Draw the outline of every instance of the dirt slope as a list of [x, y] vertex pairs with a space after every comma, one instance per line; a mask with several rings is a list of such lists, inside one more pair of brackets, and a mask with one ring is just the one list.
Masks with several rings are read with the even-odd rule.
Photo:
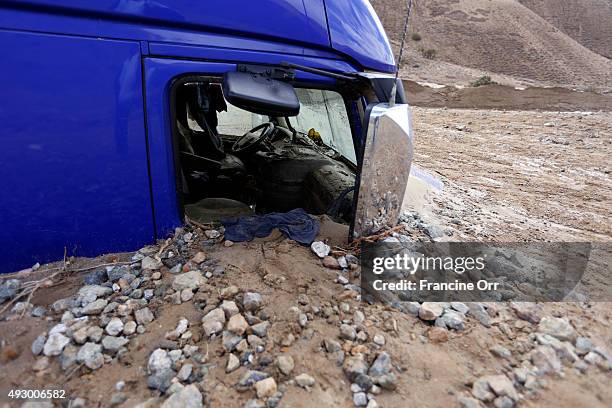
[[[533, 85], [562, 85], [568, 87], [606, 89], [612, 88], [612, 62], [607, 58], [587, 48], [517, 0], [434, 0], [432, 1], [416, 1], [410, 31], [421, 35], [421, 41], [408, 41], [408, 57], [404, 75], [409, 79], [419, 79], [421, 64], [429, 65], [426, 71], [431, 71], [442, 62], [447, 72], [455, 70], [457, 66], [473, 70], [468, 74], [487, 73], [496, 73], [522, 80]], [[401, 0], [371, 0], [394, 44], [398, 44], [405, 14], [406, 2]], [[599, 20], [606, 20], [605, 15], [600, 15], [592, 25], [589, 32], [578, 29], [581, 41], [586, 44], [592, 37], [594, 49], [599, 49], [600, 37], [605, 44], [608, 26], [598, 30]], [[425, 61], [419, 54], [419, 48], [435, 50], [436, 55], [434, 63]], [[589, 20], [587, 15], [580, 18], [585, 22], [576, 24], [585, 26]], [[570, 19], [573, 13], [562, 14], [563, 19]], [[551, 13], [564, 9], [550, 7]]]

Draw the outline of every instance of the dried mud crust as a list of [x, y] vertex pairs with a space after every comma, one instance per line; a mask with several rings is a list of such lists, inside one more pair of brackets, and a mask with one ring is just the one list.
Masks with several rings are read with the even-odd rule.
[[545, 241], [580, 242], [584, 241], [607, 242], [612, 241], [612, 184], [609, 160], [612, 155], [612, 114], [607, 112], [536, 112], [414, 108], [415, 144], [415, 163], [436, 175], [445, 183], [444, 192], [434, 197], [434, 217], [439, 224], [450, 227], [454, 239], [490, 240], [510, 242]]

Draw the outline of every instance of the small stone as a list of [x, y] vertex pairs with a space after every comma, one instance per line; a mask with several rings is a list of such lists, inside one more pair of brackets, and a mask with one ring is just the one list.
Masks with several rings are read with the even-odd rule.
[[495, 398], [495, 394], [494, 394], [489, 386], [488, 380], [484, 377], [478, 379], [473, 383], [472, 388], [472, 395], [479, 400], [484, 401], [491, 401]]
[[336, 258], [335, 258], [331, 256], [326, 256], [322, 259], [322, 263], [324, 267], [337, 270], [342, 269], [339, 264]]
[[82, 327], [73, 333], [72, 338], [76, 344], [83, 344], [87, 341], [88, 337], [88, 331], [89, 327]]
[[382, 351], [377, 357], [370, 368], [368, 374], [373, 377], [377, 377], [389, 374], [392, 368], [390, 356], [386, 352]]
[[568, 341], [572, 342], [576, 339], [576, 334], [574, 329], [566, 318], [545, 317], [541, 319], [538, 328], [538, 332], [548, 334], [562, 341]]
[[97, 326], [92, 326], [87, 329], [87, 333], [88, 339], [92, 342], [97, 343], [102, 339], [103, 333], [103, 329]]
[[104, 299], [98, 299], [88, 304], [81, 310], [81, 314], [86, 315], [97, 315], [101, 313], [107, 305], [108, 301]]
[[227, 326], [227, 330], [238, 335], [243, 335], [249, 326], [247, 322], [244, 317], [240, 314], [234, 314], [229, 320]]
[[162, 263], [151, 257], [147, 256], [148, 257], [143, 258], [141, 262], [141, 269], [156, 270], [162, 267]]
[[576, 350], [576, 353], [581, 356], [588, 354], [589, 352], [593, 350], [594, 346], [592, 342], [587, 338], [583, 337], [578, 337], [576, 340], [575, 346]]
[[238, 307], [234, 301], [231, 301], [225, 300], [221, 303], [220, 308], [224, 311], [226, 319], [229, 319], [233, 316], [239, 313], [239, 311]]
[[470, 311], [470, 314], [476, 318], [484, 327], [491, 327], [491, 319], [485, 307], [481, 303], [475, 302], [470, 302], [468, 306]]
[[255, 383], [255, 388], [258, 398], [267, 398], [273, 396], [277, 391], [277, 385], [274, 379], [270, 377], [271, 378], [266, 378], [262, 380]]
[[313, 387], [315, 383], [315, 379], [311, 376], [305, 373], [304, 373], [295, 377], [295, 381], [297, 385], [303, 388]]
[[435, 324], [436, 326], [443, 327], [460, 331], [465, 328], [464, 323], [464, 315], [460, 313], [450, 310], [446, 310], [441, 316], [436, 319]]
[[205, 230], [204, 233], [208, 239], [216, 239], [220, 237], [220, 232], [216, 230]]
[[498, 357], [505, 359], [509, 359], [511, 358], [512, 354], [508, 349], [500, 345], [496, 345], [490, 349], [491, 353]]
[[178, 274], [182, 272], [183, 265], [180, 263], [172, 267], [169, 271], [172, 274]]
[[172, 384], [172, 381], [176, 374], [172, 369], [163, 369], [165, 370], [158, 371], [150, 375], [147, 379], [147, 384], [148, 388], [152, 389], [156, 389], [164, 393], [169, 389]]
[[419, 317], [423, 320], [429, 321], [433, 321], [437, 319], [444, 311], [443, 304], [435, 302], [424, 302], [421, 306], [419, 310]]
[[223, 348], [227, 351], [229, 352], [234, 351], [238, 344], [242, 341], [242, 337], [238, 335], [236, 335], [228, 331], [224, 331], [223, 333], [222, 340]]
[[43, 351], [44, 346], [46, 342], [46, 334], [44, 333], [40, 335], [39, 335], [32, 344], [31, 349], [33, 355], [36, 356], [40, 355]]
[[180, 293], [180, 298], [182, 302], [186, 302], [191, 300], [194, 296], [194, 294], [192, 290], [190, 289], [183, 289]]
[[314, 241], [311, 245], [311, 249], [313, 253], [315, 253], [318, 257], [322, 259], [327, 256], [328, 256], [331, 250], [330, 246], [321, 241]]
[[294, 368], [294, 361], [292, 357], [287, 355], [281, 355], [277, 357], [276, 364], [280, 372], [285, 375], [288, 376], [290, 375]]
[[262, 301], [262, 297], [259, 293], [253, 292], [245, 292], [243, 300], [243, 306], [246, 311], [253, 312], [257, 311], [261, 306]]
[[462, 396], [458, 398], [459, 407], [464, 408], [481, 408], [482, 406], [478, 400], [473, 398]]
[[379, 406], [375, 399], [374, 400], [373, 398], [369, 400], [367, 405], [366, 408], [378, 408]]
[[36, 372], [40, 372], [45, 370], [49, 367], [50, 361], [48, 357], [42, 357], [37, 359], [36, 359], [35, 363], [32, 366], [32, 370]]
[[105, 351], [116, 352], [130, 341], [124, 337], [104, 336], [102, 340], [102, 345]]
[[145, 325], [150, 323], [154, 320], [154, 316], [153, 314], [148, 307], [145, 307], [134, 312], [136, 322], [140, 325]]
[[510, 397], [514, 401], [518, 401], [518, 394], [515, 389], [511, 381], [504, 375], [494, 375], [485, 377], [488, 382], [489, 386], [497, 396], [506, 396]]
[[352, 356], [344, 360], [343, 369], [349, 380], [352, 381], [360, 374], [367, 375], [368, 368], [367, 364], [361, 356]]
[[158, 372], [172, 368], [172, 362], [166, 351], [160, 348], [159, 348], [155, 350], [151, 354], [148, 361], [148, 372], [152, 374], [153, 373]]
[[195, 384], [190, 384], [179, 391], [175, 392], [161, 405], [161, 408], [203, 408], [203, 402], [202, 395]]
[[495, 408], [513, 408], [515, 404], [513, 400], [509, 397], [507, 396], [503, 396], [495, 399], [493, 403]]
[[123, 404], [127, 399], [127, 395], [123, 393], [119, 392], [112, 395], [110, 402], [110, 406], [113, 407]]
[[308, 320], [307, 315], [303, 313], [300, 313], [298, 316], [298, 324], [303, 328], [305, 328], [307, 326]]
[[224, 288], [220, 291], [220, 295], [219, 295], [221, 299], [230, 299], [237, 295], [239, 291], [238, 287], [237, 287], [233, 285], [228, 287]]
[[248, 370], [242, 377], [238, 383], [238, 387], [245, 389], [251, 388], [254, 384], [270, 376], [266, 373], [261, 371], [252, 370]]
[[192, 263], [196, 264], [200, 264], [206, 260], [206, 253], [199, 251], [201, 252], [196, 253], [196, 254], [191, 260]]
[[238, 368], [240, 367], [240, 361], [237, 356], [232, 353], [231, 352], [228, 356], [228, 360], [226, 366], [226, 370], [225, 368], [226, 373], [230, 373], [234, 371]]
[[206, 284], [206, 280], [198, 270], [192, 271], [177, 275], [175, 277], [172, 284], [172, 288], [176, 291], [181, 291], [185, 289], [189, 289], [194, 290], [205, 284]]
[[373, 342], [379, 346], [381, 346], [381, 347], [385, 345], [385, 337], [381, 334], [375, 334], [373, 338]]
[[98, 344], [88, 342], [81, 347], [78, 352], [76, 358], [79, 363], [83, 363], [87, 367], [93, 370], [100, 368], [104, 363], [104, 358], [102, 352], [102, 347]]
[[116, 336], [122, 332], [124, 327], [124, 325], [120, 318], [114, 317], [109, 322], [106, 326], [105, 331], [111, 336]]
[[512, 302], [509, 304], [519, 318], [534, 324], [538, 324], [541, 319], [539, 314], [541, 310], [539, 306], [528, 302]]
[[135, 321], [129, 320], [131, 321], [126, 322], [123, 327], [123, 334], [126, 335], [131, 335], [135, 333], [137, 327], [137, 323]]
[[269, 328], [270, 324], [268, 321], [263, 321], [265, 322], [257, 323], [250, 327], [249, 331], [258, 336], [259, 337], [265, 337], [267, 336], [267, 332]]
[[467, 314], [469, 311], [469, 307], [463, 303], [459, 302], [451, 302], [450, 304], [451, 308], [463, 314]]
[[49, 335], [49, 336], [44, 346], [43, 350], [44, 356], [55, 356], [60, 355], [65, 346], [70, 343], [70, 339], [60, 333], [53, 333]]
[[215, 308], [202, 318], [202, 324], [205, 334], [210, 337], [214, 334], [220, 333], [223, 329], [223, 326], [225, 322], [225, 314], [223, 310], [219, 308]]
[[224, 242], [224, 246], [227, 247], [232, 247], [234, 244], [234, 242], [229, 240], [225, 240]]
[[366, 393], [362, 392], [358, 392], [358, 393], [353, 394], [353, 401], [354, 405], [358, 407], [367, 406], [367, 397]]
[[355, 327], [347, 324], [342, 324], [340, 327], [340, 337], [343, 339], [352, 341], [355, 340], [356, 336], [356, 332]]
[[193, 369], [193, 365], [191, 364], [184, 364], [179, 371], [177, 375], [177, 378], [182, 381], [187, 381], [191, 375]]

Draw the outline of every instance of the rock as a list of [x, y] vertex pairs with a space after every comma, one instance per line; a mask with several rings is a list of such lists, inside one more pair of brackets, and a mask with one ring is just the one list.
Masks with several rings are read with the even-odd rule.
[[124, 325], [120, 318], [114, 317], [109, 322], [106, 326], [105, 331], [111, 336], [115, 336], [119, 334], [123, 331]]
[[227, 351], [229, 352], [234, 351], [237, 346], [242, 340], [242, 336], [237, 335], [228, 331], [224, 331], [223, 333], [222, 340], [223, 348]]
[[212, 230], [205, 230], [204, 233], [208, 239], [216, 239], [220, 237], [221, 235], [219, 231], [210, 229]]
[[534, 324], [538, 324], [540, 322], [540, 318], [541, 308], [533, 303], [527, 302], [512, 302], [509, 304], [519, 318]]
[[517, 392], [514, 387], [511, 380], [504, 375], [493, 375], [484, 377], [487, 381], [489, 386], [498, 397], [506, 396], [510, 398], [514, 401], [518, 401], [519, 397]]
[[479, 400], [488, 402], [494, 400], [495, 396], [490, 387], [488, 381], [486, 377], [481, 377], [474, 382], [472, 386], [472, 390], [471, 391], [473, 396]]
[[108, 287], [99, 285], [87, 285], [80, 288], [77, 294], [77, 302], [83, 305], [90, 303], [94, 301], [99, 298], [106, 296], [112, 293], [112, 289]]
[[482, 408], [482, 404], [476, 399], [468, 397], [462, 396], [458, 398], [459, 407], [464, 408]]
[[378, 408], [379, 406], [375, 399], [371, 398], [368, 402], [366, 408]]
[[230, 319], [233, 316], [239, 313], [239, 309], [235, 302], [233, 301], [224, 300], [219, 307], [224, 311], [226, 319]]
[[105, 350], [112, 352], [116, 352], [128, 343], [129, 343], [129, 339], [122, 337], [108, 336], [104, 336], [102, 340], [102, 345]]
[[568, 341], [573, 342], [576, 338], [576, 334], [574, 329], [568, 320], [563, 318], [547, 317], [543, 317], [538, 326], [538, 332], [548, 334], [562, 341]]
[[60, 355], [65, 346], [70, 343], [70, 339], [62, 334], [60, 333], [53, 333], [49, 335], [49, 336], [43, 348], [43, 352], [45, 356], [55, 356]]
[[341, 346], [340, 343], [334, 340], [330, 339], [327, 339], [323, 340], [323, 345], [325, 349], [328, 353], [331, 353], [336, 352], [341, 350]]
[[36, 372], [40, 372], [45, 370], [49, 367], [50, 361], [48, 357], [43, 357], [36, 359], [36, 360], [32, 366], [32, 370]]
[[434, 343], [441, 343], [445, 342], [449, 340], [449, 334], [447, 329], [439, 327], [432, 327], [432, 328], [428, 330], [427, 335], [430, 341]]
[[141, 267], [144, 271], [146, 269], [149, 270], [156, 270], [161, 268], [162, 264], [161, 262], [149, 256], [146, 257], [141, 260]]
[[592, 342], [587, 338], [583, 337], [578, 337], [576, 340], [575, 346], [576, 350], [576, 353], [581, 356], [588, 354], [589, 352], [593, 350], [594, 346]]
[[340, 338], [351, 341], [355, 340], [356, 336], [356, 331], [355, 327], [347, 324], [342, 324], [340, 327]]
[[243, 306], [246, 311], [253, 312], [257, 311], [261, 306], [262, 301], [262, 297], [259, 293], [253, 292], [245, 292], [243, 300]]
[[163, 369], [165, 370], [158, 371], [154, 373], [147, 378], [147, 386], [151, 389], [156, 389], [164, 393], [169, 389], [172, 384], [172, 380], [176, 374], [172, 369]]
[[21, 286], [21, 281], [18, 279], [10, 279], [0, 284], [0, 304], [1, 304], [14, 297], [17, 293]]
[[189, 289], [193, 291], [203, 285], [208, 281], [206, 279], [198, 270], [192, 271], [177, 275], [175, 277], [172, 284], [172, 288], [176, 291], [181, 291], [185, 289]]
[[221, 289], [220, 294], [220, 298], [225, 300], [230, 299], [236, 296], [239, 292], [239, 290], [237, 286], [231, 285], [231, 286]]
[[370, 368], [368, 374], [372, 377], [377, 377], [389, 374], [392, 368], [390, 356], [386, 352], [382, 351], [377, 357]]
[[88, 331], [89, 327], [82, 327], [73, 333], [72, 338], [76, 344], [83, 344], [87, 341], [88, 337]]
[[433, 321], [437, 319], [444, 311], [443, 304], [436, 302], [424, 302], [421, 306], [419, 310], [419, 317], [423, 320], [429, 321]]
[[271, 378], [266, 378], [255, 383], [254, 385], [258, 398], [267, 398], [273, 396], [277, 391], [277, 385], [275, 379]]
[[104, 299], [98, 299], [86, 305], [80, 312], [84, 315], [97, 315], [101, 313], [107, 305], [108, 301]]
[[129, 320], [131, 321], [126, 322], [123, 327], [123, 334], [126, 335], [131, 335], [135, 333], [136, 332], [137, 324], [135, 321]]
[[161, 406], [163, 408], [199, 408], [203, 407], [203, 402], [202, 395], [195, 384], [191, 384], [178, 391], [172, 394]]
[[104, 363], [104, 357], [102, 353], [102, 347], [98, 344], [88, 342], [81, 347], [78, 352], [76, 358], [78, 362], [83, 364], [91, 370], [95, 370], [101, 367]]
[[182, 381], [187, 381], [191, 375], [193, 369], [193, 365], [191, 364], [184, 364], [179, 371], [177, 375], [177, 378]]
[[306, 388], [314, 386], [315, 382], [316, 382], [314, 378], [306, 373], [303, 373], [295, 377], [295, 381], [297, 385], [303, 388]]
[[353, 401], [354, 405], [358, 407], [367, 406], [367, 397], [366, 393], [362, 392], [358, 392], [354, 394], [353, 395]]
[[157, 372], [160, 372], [164, 370], [170, 369], [172, 366], [172, 362], [166, 351], [160, 348], [158, 348], [152, 352], [149, 358], [147, 367], [150, 374]]
[[205, 253], [201, 251], [197, 253], [196, 254], [191, 260], [191, 262], [195, 264], [199, 264], [203, 263], [206, 259], [207, 258], [206, 253]]
[[326, 256], [322, 259], [322, 263], [324, 267], [331, 269], [338, 270], [342, 269], [337, 259], [331, 256]]
[[107, 273], [105, 269], [100, 269], [92, 272], [86, 275], [85, 276], [83, 280], [84, 284], [89, 285], [99, 285], [107, 281], [108, 277]]
[[140, 325], [145, 325], [150, 323], [154, 320], [154, 316], [153, 314], [148, 307], [146, 307], [135, 311], [134, 314], [136, 322]]
[[236, 355], [232, 353], [228, 354], [228, 359], [225, 371], [228, 373], [235, 371], [236, 369], [240, 367], [240, 361]]
[[539, 346], [531, 352], [531, 362], [537, 367], [539, 374], [545, 374], [551, 372], [556, 372], [560, 371], [562, 366], [560, 361], [555, 351], [552, 347], [548, 346], [541, 345]]
[[270, 376], [266, 373], [261, 371], [252, 370], [248, 370], [242, 377], [238, 383], [238, 387], [245, 389], [251, 388], [254, 384]]
[[469, 312], [469, 307], [463, 303], [459, 302], [450, 302], [450, 304], [451, 308], [459, 312], [460, 313], [465, 315], [466, 314]]
[[385, 345], [385, 337], [381, 334], [375, 334], [373, 338], [373, 342], [377, 345], [382, 347], [383, 346]]
[[225, 240], [224, 242], [224, 246], [227, 247], [232, 247], [234, 244], [234, 242], [229, 240]]
[[93, 326], [88, 328], [87, 329], [87, 333], [88, 339], [92, 342], [96, 343], [100, 341], [102, 339], [103, 333], [103, 329], [97, 326]]
[[311, 249], [313, 253], [315, 253], [318, 257], [322, 259], [330, 253], [331, 249], [328, 245], [321, 241], [314, 241], [311, 245]]
[[480, 303], [474, 302], [470, 302], [468, 305], [471, 315], [475, 317], [483, 326], [488, 328], [491, 327], [491, 319], [484, 306]]
[[190, 289], [183, 289], [180, 293], [180, 298], [182, 302], [186, 302], [191, 300], [194, 296], [194, 294], [192, 290]]
[[357, 376], [361, 374], [366, 375], [368, 371], [368, 367], [362, 356], [352, 356], [344, 360], [343, 366], [343, 370], [350, 381], [354, 382], [354, 380]]
[[495, 399], [493, 404], [495, 408], [513, 408], [515, 404], [515, 403], [510, 397], [506, 396], [502, 396]]
[[244, 334], [249, 326], [247, 322], [244, 317], [240, 314], [234, 314], [229, 320], [227, 324], [227, 330], [238, 335]]
[[435, 322], [436, 326], [441, 327], [445, 327], [459, 331], [464, 330], [465, 326], [464, 325], [464, 315], [458, 312], [450, 310], [446, 310], [441, 316], [437, 318]]
[[288, 376], [290, 375], [294, 368], [294, 361], [292, 357], [287, 355], [279, 355], [276, 360], [276, 364], [280, 372], [285, 375]]
[[249, 331], [259, 337], [266, 337], [270, 324], [268, 321], [265, 321], [254, 325], [249, 328]]
[[77, 354], [78, 350], [76, 346], [70, 344], [65, 347], [60, 356], [59, 359], [62, 370], [66, 371], [67, 370], [76, 364], [77, 360]]
[[54, 302], [51, 306], [52, 310], [57, 313], [63, 312], [64, 311], [71, 307], [73, 299], [71, 298], [63, 298], [65, 299], [60, 299]]
[[494, 345], [490, 350], [492, 354], [498, 357], [505, 359], [510, 359], [512, 355], [512, 353], [506, 348], [500, 345]]
[[31, 349], [33, 355], [36, 356], [40, 355], [43, 351], [44, 346], [46, 342], [46, 333], [42, 333], [44, 334], [41, 334], [36, 338], [32, 344]]
[[210, 337], [214, 334], [220, 333], [223, 329], [223, 326], [225, 322], [225, 314], [223, 310], [219, 308], [216, 308], [211, 311], [202, 318], [202, 324], [205, 334]]

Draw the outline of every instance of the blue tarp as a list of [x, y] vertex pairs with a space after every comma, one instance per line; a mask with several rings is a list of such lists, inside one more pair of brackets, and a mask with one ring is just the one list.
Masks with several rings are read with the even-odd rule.
[[257, 237], [260, 238], [270, 235], [273, 229], [277, 228], [287, 237], [305, 245], [311, 244], [318, 234], [320, 227], [319, 221], [309, 216], [302, 208], [283, 213], [271, 213], [259, 216], [252, 216], [227, 219], [221, 221], [225, 228], [225, 238], [230, 241], [239, 242], [249, 241]]

